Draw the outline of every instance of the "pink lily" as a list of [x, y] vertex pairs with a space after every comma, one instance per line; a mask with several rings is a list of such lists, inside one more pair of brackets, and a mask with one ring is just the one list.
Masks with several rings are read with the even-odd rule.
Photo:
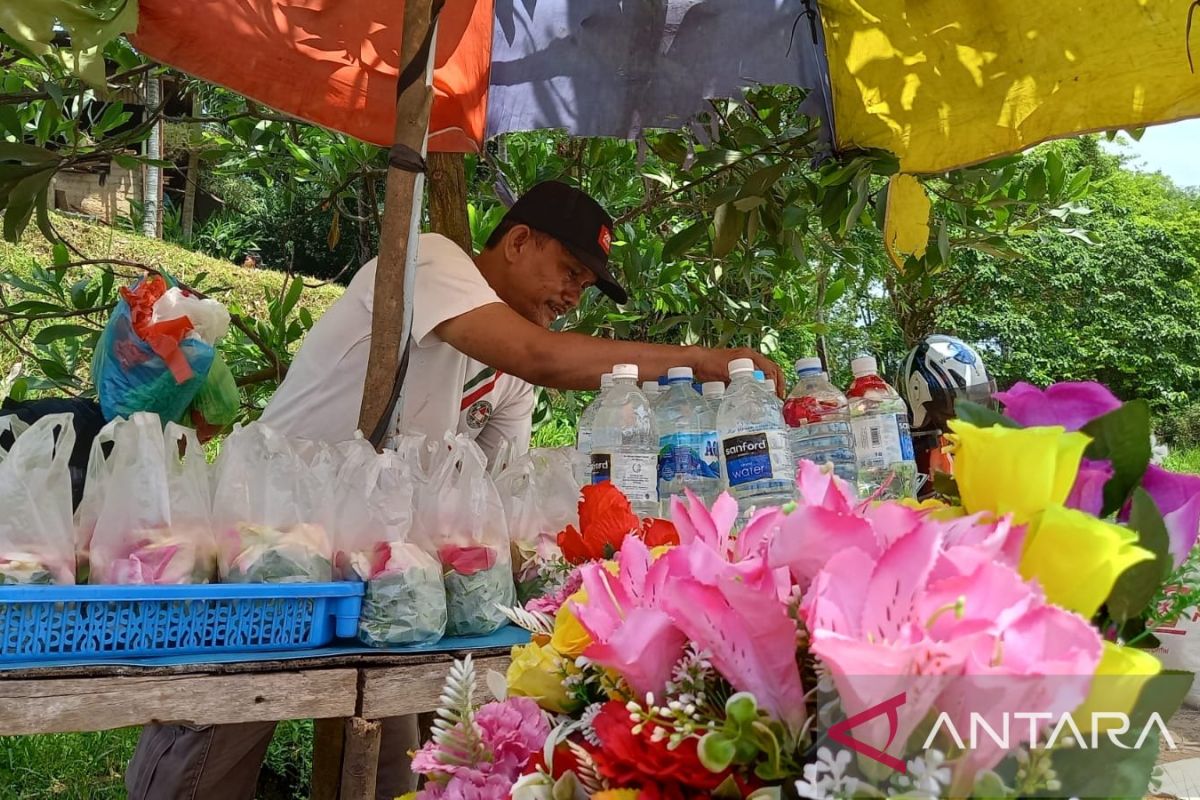
[[571, 610], [594, 641], [583, 654], [592, 661], [620, 672], [632, 689], [640, 695], [650, 692], [661, 692], [683, 650], [687, 638], [660, 607], [662, 584], [666, 576], [666, 562], [654, 563], [648, 549], [638, 537], [626, 537], [618, 554], [618, 573], [615, 577], [601, 564], [591, 563], [581, 567], [582, 584], [588, 595], [587, 603], [571, 603]]

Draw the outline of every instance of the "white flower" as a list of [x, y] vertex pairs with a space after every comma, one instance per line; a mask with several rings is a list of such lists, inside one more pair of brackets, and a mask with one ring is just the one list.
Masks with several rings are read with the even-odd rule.
[[907, 762], [907, 774], [896, 778], [895, 783], [906, 790], [905, 795], [917, 794], [934, 798], [943, 796], [943, 789], [949, 786], [952, 778], [951, 770], [944, 765], [945, 755], [939, 751], [930, 749], [924, 756], [917, 756]]
[[802, 797], [818, 800], [829, 798], [853, 796], [859, 787], [857, 779], [844, 775], [851, 761], [850, 751], [840, 750], [835, 757], [828, 747], [820, 747], [817, 754], [817, 761], [805, 765], [803, 769], [804, 778], [796, 783], [797, 793]]
[[522, 775], [513, 785], [511, 792], [511, 800], [553, 800], [554, 780], [540, 771], [532, 774]]

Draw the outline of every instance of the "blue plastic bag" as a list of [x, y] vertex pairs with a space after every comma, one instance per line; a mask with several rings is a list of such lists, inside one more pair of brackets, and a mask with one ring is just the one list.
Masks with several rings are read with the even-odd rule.
[[92, 361], [92, 377], [105, 420], [129, 416], [140, 411], [157, 413], [162, 420], [174, 420], [180, 418], [206, 380], [215, 355], [214, 348], [195, 337], [186, 337], [178, 342], [178, 347], [192, 374], [181, 382], [164, 359], [134, 331], [131, 308], [123, 293], [98, 343]]

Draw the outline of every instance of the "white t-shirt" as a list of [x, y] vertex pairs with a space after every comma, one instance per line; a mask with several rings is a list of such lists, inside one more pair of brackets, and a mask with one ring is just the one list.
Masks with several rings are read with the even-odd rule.
[[[422, 234], [419, 239], [413, 303], [412, 352], [398, 411], [396, 430], [440, 438], [447, 432], [464, 433], [475, 439], [491, 461], [504, 439], [512, 441], [516, 454], [527, 450], [535, 401], [532, 387], [523, 380], [501, 373], [457, 351], [433, 332], [440, 323], [488, 304], [503, 302], [488, 284], [469, 256], [450, 240], [438, 234]], [[376, 258], [360, 268], [342, 297], [318, 320], [305, 339], [284, 380], [263, 413], [261, 421], [293, 437], [339, 443], [352, 438], [357, 426], [369, 355]]]

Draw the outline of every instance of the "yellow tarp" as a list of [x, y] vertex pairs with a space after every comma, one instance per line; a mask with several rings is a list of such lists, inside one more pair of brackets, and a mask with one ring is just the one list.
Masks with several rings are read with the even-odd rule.
[[[1200, 115], [1200, 76], [1189, 69], [1185, 32], [1190, 0], [824, 0], [820, 4], [828, 56], [832, 93], [835, 141], [838, 147], [883, 148], [899, 156], [902, 170], [909, 173], [938, 172], [1020, 150], [1047, 139], [1091, 131], [1136, 127]], [[1193, 59], [1200, 70], [1200, 9], [1192, 33]]]

